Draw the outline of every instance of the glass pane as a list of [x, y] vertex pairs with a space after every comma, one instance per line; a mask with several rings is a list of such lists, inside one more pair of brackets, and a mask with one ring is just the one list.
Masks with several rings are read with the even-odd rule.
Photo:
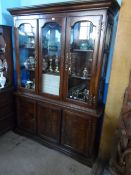
[[69, 61], [68, 66], [69, 64], [69, 70], [68, 89], [68, 98], [71, 98], [77, 100], [86, 102], [90, 100], [90, 90], [89, 92], [90, 86], [90, 82], [92, 71], [92, 67], [94, 50], [96, 31], [96, 26], [94, 26], [92, 22], [88, 21], [81, 21], [74, 24], [71, 29], [70, 49]]
[[60, 63], [61, 45], [61, 27], [55, 22], [51, 22], [45, 24], [42, 29], [42, 58], [43, 62], [42, 67], [42, 92], [59, 96], [60, 78]]
[[108, 24], [107, 29], [106, 36], [105, 45], [105, 49], [107, 49], [108, 50], [110, 46], [111, 37], [112, 31], [112, 25], [110, 24]]
[[5, 40], [3, 36], [3, 31], [1, 27], [0, 29], [0, 89], [7, 87], [9, 85], [8, 72], [8, 66], [6, 58], [6, 45]]
[[29, 89], [35, 89], [35, 69], [36, 65], [35, 54], [35, 29], [32, 25], [28, 23], [23, 23], [25, 24], [21, 24], [18, 29], [19, 29], [19, 48], [20, 54], [19, 52], [20, 60], [20, 70], [21, 80], [20, 84], [22, 88], [23, 87]]

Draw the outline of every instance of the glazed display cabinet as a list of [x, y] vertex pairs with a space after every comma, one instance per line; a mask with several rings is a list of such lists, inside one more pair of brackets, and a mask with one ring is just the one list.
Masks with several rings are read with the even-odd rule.
[[58, 149], [71, 156], [83, 162], [91, 165], [92, 161], [95, 157], [98, 151], [101, 126], [103, 107], [102, 103], [106, 71], [108, 60], [113, 23], [114, 13], [119, 9], [118, 4], [114, 1], [109, 0], [97, 1], [93, 1], [74, 2], [55, 4], [37, 6], [8, 10], [14, 16], [16, 52], [17, 76], [17, 90], [15, 94], [16, 96], [17, 112], [17, 131], [27, 134], [41, 141], [47, 145], [56, 149]]
[[12, 27], [8, 26], [0, 25], [0, 134], [2, 134], [8, 130], [13, 128], [14, 126], [14, 111], [13, 94], [13, 66], [12, 47]]

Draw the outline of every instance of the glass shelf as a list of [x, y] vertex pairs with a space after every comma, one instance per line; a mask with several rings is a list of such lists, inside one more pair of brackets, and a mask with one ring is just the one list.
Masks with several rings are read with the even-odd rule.
[[72, 52], [94, 52], [94, 50], [81, 49], [73, 49]]
[[60, 76], [59, 73], [60, 72], [51, 72], [45, 71], [47, 72], [43, 71], [41, 71], [45, 74], [53, 75]]
[[87, 77], [83, 77], [75, 75], [71, 75], [70, 78], [73, 78], [85, 80], [90, 80], [91, 78], [91, 76], [89, 74]]
[[35, 47], [25, 47], [27, 46], [23, 47], [23, 49], [35, 49]]

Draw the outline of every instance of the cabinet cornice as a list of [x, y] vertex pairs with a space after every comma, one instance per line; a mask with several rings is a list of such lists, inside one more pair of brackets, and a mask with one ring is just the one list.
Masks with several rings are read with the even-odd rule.
[[107, 8], [114, 9], [119, 9], [119, 6], [116, 0], [85, 0], [87, 1], [83, 1], [77, 2], [79, 1], [74, 1], [58, 3], [54, 3], [35, 6], [26, 7], [18, 8], [9, 8], [8, 10], [11, 14], [15, 16], [16, 15], [23, 15], [36, 14], [38, 15], [42, 13], [49, 13], [60, 12], [75, 11], [80, 10], [78, 9], [85, 11], [83, 10], [92, 9], [100, 9]]

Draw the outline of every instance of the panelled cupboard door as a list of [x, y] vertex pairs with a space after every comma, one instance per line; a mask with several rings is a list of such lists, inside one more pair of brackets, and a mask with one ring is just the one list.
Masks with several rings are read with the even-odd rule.
[[33, 101], [29, 99], [27, 99], [23, 97], [18, 97], [16, 101], [17, 103], [17, 124], [18, 128], [23, 129], [23, 130], [28, 132], [31, 133], [35, 134], [36, 130], [36, 103]]
[[39, 59], [40, 57], [39, 64], [39, 93], [43, 95], [51, 98], [60, 99], [62, 96], [63, 73], [63, 63], [64, 57], [65, 29], [65, 18], [57, 17], [49, 17], [45, 19], [39, 19]]
[[37, 110], [37, 114], [38, 114], [37, 118], [38, 122], [38, 135], [43, 138], [49, 141], [51, 141], [57, 143], [59, 142], [60, 134], [60, 126], [61, 116], [61, 112], [60, 108], [50, 105], [49, 105], [42, 103], [38, 103]]
[[61, 144], [76, 152], [80, 153], [86, 156], [89, 156], [90, 152], [92, 149], [93, 148], [92, 143], [94, 140], [94, 135], [95, 127], [93, 130], [92, 124], [91, 117], [84, 114], [79, 114], [78, 112], [70, 111], [65, 111], [67, 110], [63, 111], [62, 125], [62, 129]]
[[37, 47], [37, 22], [34, 18], [34, 20], [16, 20], [16, 25], [15, 23], [16, 29], [15, 27], [16, 38], [15, 43], [16, 41], [16, 58], [18, 77], [18, 87], [24, 90], [31, 92], [36, 92], [37, 90], [38, 83], [37, 82], [37, 72], [38, 74], [37, 68], [38, 70], [37, 64], [38, 60]]
[[97, 102], [96, 101], [97, 92], [95, 90], [95, 78], [97, 75], [97, 70], [98, 62], [97, 64], [100, 34], [101, 28], [102, 16], [86, 16], [80, 17], [74, 16], [76, 17], [68, 17], [67, 20], [66, 41], [66, 54], [65, 58], [64, 85], [64, 99], [67, 101], [81, 105], [87, 106], [88, 105], [92, 105]]

